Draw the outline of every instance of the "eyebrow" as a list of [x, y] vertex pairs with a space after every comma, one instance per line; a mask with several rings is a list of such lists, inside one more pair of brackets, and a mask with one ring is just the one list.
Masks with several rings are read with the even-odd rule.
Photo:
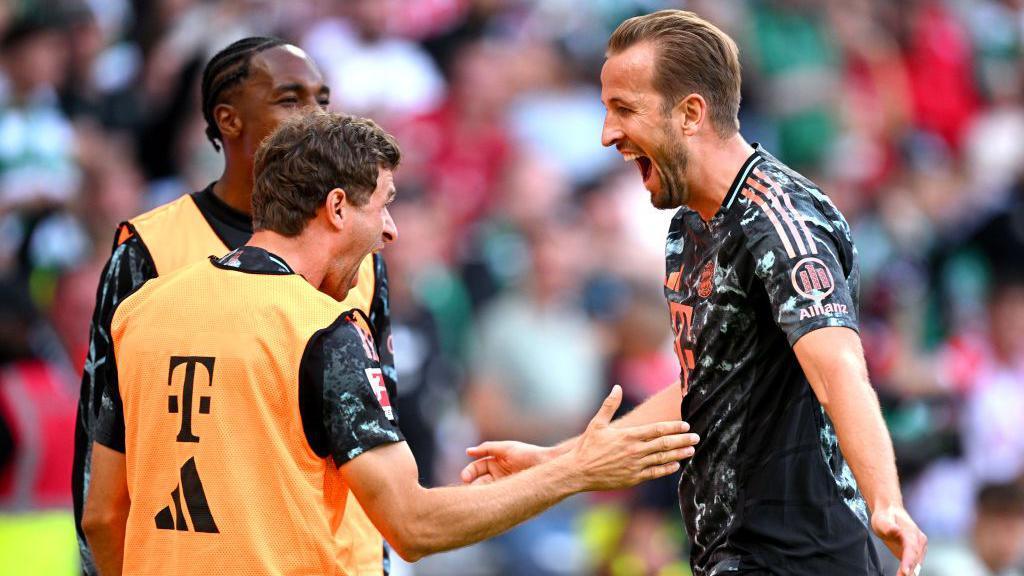
[[[289, 83], [276, 86], [273, 90], [275, 93], [296, 92], [303, 92], [306, 88], [303, 84], [297, 83]], [[321, 85], [317, 92], [319, 94], [329, 95], [330, 91], [329, 87], [325, 85]]]

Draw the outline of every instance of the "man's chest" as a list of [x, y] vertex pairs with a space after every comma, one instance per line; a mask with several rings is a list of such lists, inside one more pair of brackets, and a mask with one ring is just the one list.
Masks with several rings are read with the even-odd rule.
[[674, 226], [668, 238], [666, 254], [666, 278], [664, 292], [668, 303], [675, 351], [679, 361], [684, 390], [717, 374], [731, 372], [751, 353], [758, 325], [758, 316], [768, 311], [764, 297], [764, 291], [753, 270], [753, 260], [744, 243], [742, 233], [738, 228], [709, 227], [700, 222], [695, 226]]

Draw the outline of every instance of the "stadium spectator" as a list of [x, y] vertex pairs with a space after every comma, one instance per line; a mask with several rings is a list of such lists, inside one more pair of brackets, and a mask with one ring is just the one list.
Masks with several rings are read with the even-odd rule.
[[928, 576], [1024, 576], [1024, 476], [1015, 482], [987, 484], [978, 489], [976, 515], [969, 539], [969, 544], [936, 546], [930, 555], [929, 563], [923, 573]]

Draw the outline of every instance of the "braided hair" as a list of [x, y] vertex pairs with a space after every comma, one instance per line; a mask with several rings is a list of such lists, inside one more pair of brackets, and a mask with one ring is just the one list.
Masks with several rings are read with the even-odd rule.
[[268, 49], [287, 44], [284, 40], [272, 37], [247, 37], [231, 44], [216, 54], [204, 68], [201, 87], [202, 111], [206, 124], [205, 133], [217, 151], [220, 151], [223, 141], [222, 136], [213, 114], [213, 109], [222, 102], [229, 91], [247, 78], [249, 74], [252, 57]]

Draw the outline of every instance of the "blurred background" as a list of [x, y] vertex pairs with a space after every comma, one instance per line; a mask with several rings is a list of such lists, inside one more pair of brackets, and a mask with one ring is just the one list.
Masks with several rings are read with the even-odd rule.
[[[693, 9], [737, 39], [744, 67], [742, 133], [821, 185], [853, 226], [862, 270], [861, 327], [871, 373], [894, 439], [908, 508], [932, 540], [924, 575], [1022, 574], [1024, 550], [1024, 0], [589, 0], [224, 0], [0, 0], [0, 574], [73, 574], [77, 559], [69, 496], [74, 415], [97, 284], [117, 223], [217, 179], [223, 162], [203, 134], [198, 81], [204, 64], [215, 51], [246, 35], [279, 35], [305, 49], [318, 62], [332, 89], [332, 109], [374, 118], [398, 137], [404, 151], [394, 215], [400, 239], [388, 248], [401, 420], [427, 485], [456, 483], [466, 447], [490, 438], [551, 444], [581, 431], [612, 383], [622, 384], [630, 406], [678, 378], [663, 297], [663, 241], [671, 214], [653, 210], [634, 168], [598, 142], [603, 115], [598, 82], [606, 38], [623, 18], [665, 7]], [[687, 575], [686, 546], [671, 478], [626, 492], [580, 496], [495, 541], [407, 566], [396, 559], [395, 574]]]

